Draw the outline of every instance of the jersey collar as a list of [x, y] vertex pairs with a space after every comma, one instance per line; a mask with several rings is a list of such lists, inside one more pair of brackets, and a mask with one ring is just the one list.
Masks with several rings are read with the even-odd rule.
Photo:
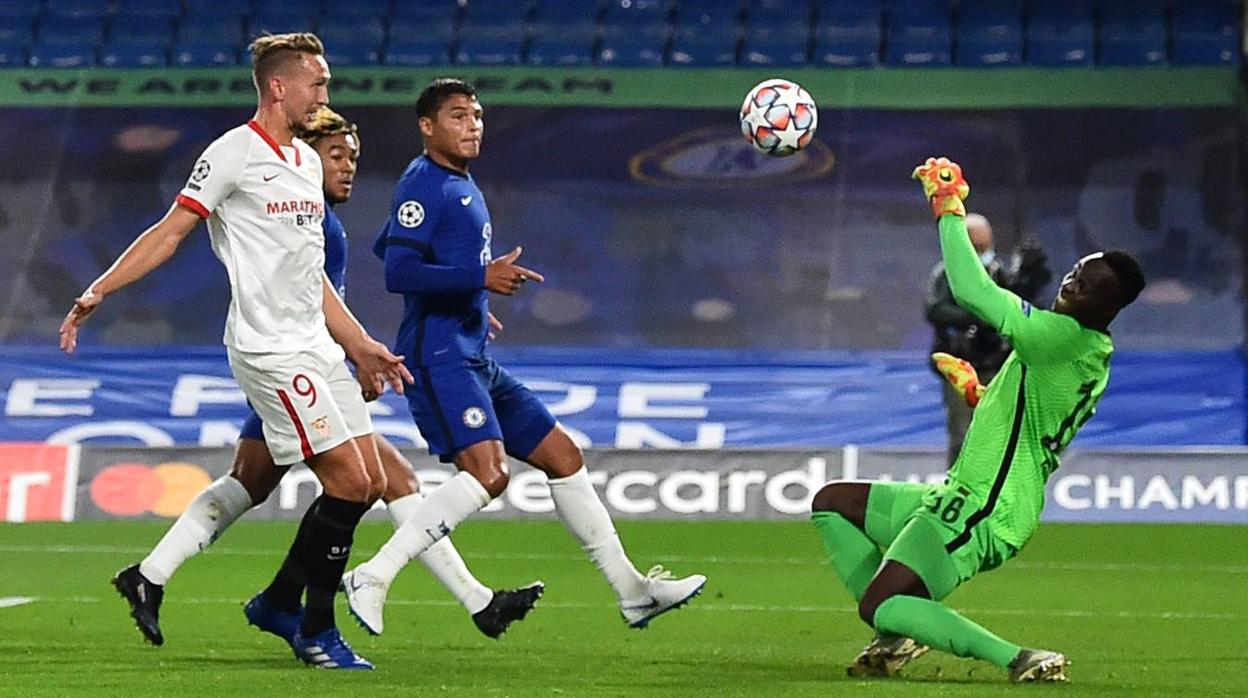
[[[263, 128], [256, 120], [252, 119], [246, 123], [277, 155], [284, 163], [288, 162], [280, 146]], [[301, 159], [298, 148], [294, 146], [295, 158], [295, 167], [301, 166]]]

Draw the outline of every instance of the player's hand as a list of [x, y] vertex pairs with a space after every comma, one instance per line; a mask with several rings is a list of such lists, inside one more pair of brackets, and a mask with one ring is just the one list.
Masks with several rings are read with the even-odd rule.
[[376, 389], [372, 377], [364, 375], [363, 373], [357, 373], [356, 377], [361, 389], [361, 395], [365, 402], [372, 402], [378, 399], [382, 393], [379, 393]]
[[939, 158], [928, 158], [924, 164], [915, 168], [911, 176], [922, 184], [925, 195], [932, 205], [934, 215], [938, 218], [947, 213], [965, 217], [966, 213], [964, 201], [969, 194], [969, 186], [964, 177], [960, 166], [944, 157]]
[[509, 253], [491, 262], [486, 268], [485, 283], [486, 289], [495, 293], [508, 296], [514, 295], [527, 281], [543, 282], [544, 278], [541, 274], [515, 264], [522, 252], [522, 248], [518, 246]]
[[987, 389], [980, 382], [976, 371], [970, 363], [964, 360], [943, 352], [935, 352], [930, 356], [937, 370], [963, 398], [969, 407], [976, 407]]
[[60, 342], [60, 349], [68, 354], [72, 354], [76, 351], [78, 329], [100, 305], [104, 299], [104, 295], [88, 289], [75, 300], [74, 304], [63, 320], [59, 330]]
[[403, 363], [404, 357], [393, 355], [385, 345], [370, 338], [366, 338], [351, 350], [348, 356], [357, 369], [357, 379], [365, 389], [371, 386], [372, 392], [366, 394], [374, 394], [378, 397], [383, 393], [388, 383], [398, 394], [404, 394], [406, 384], [414, 383], [413, 376]]
[[504, 328], [504, 326], [498, 318], [491, 312], [487, 310], [487, 318], [490, 329], [487, 334], [487, 338], [492, 342], [496, 337], [496, 333], [501, 332]]

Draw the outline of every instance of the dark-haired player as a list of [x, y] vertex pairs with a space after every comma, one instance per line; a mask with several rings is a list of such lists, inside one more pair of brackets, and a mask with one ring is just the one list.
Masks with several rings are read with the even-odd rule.
[[[1048, 477], [1058, 468], [1060, 454], [1092, 415], [1107, 383], [1113, 344], [1108, 327], [1117, 314], [1137, 297], [1145, 283], [1140, 267], [1128, 253], [1117, 251], [1091, 254], [1078, 261], [1063, 281], [1051, 311], [1037, 308], [991, 282], [966, 236], [964, 199], [970, 191], [957, 164], [932, 158], [915, 170], [939, 220], [940, 242], [950, 287], [957, 301], [1007, 337], [1014, 349], [978, 404], [962, 450], [943, 485], [833, 482], [820, 489], [813, 501], [813, 520], [837, 574], [859, 602], [859, 616], [878, 633], [849, 668], [851, 675], [890, 675], [932, 647], [961, 656], [981, 659], [1008, 670], [1011, 682], [1064, 681], [1067, 658], [1059, 652], [1024, 648], [1000, 638], [940, 602], [960, 584], [1011, 559], [1038, 527]], [[965, 394], [979, 393], [968, 383]]]
[[484, 114], [472, 87], [459, 79], [433, 80], [417, 100], [417, 117], [426, 152], [411, 162], [399, 181], [392, 202], [391, 215], [374, 248], [384, 260], [386, 289], [404, 296], [405, 308], [396, 343], [417, 380], [407, 394], [410, 409], [433, 454], [455, 464], [459, 472], [431, 494], [374, 557], [345, 575], [342, 584], [354, 616], [373, 634], [383, 631], [383, 606], [389, 586], [404, 565], [503, 492], [509, 482], [508, 454], [545, 472], [556, 512], [615, 590], [625, 621], [641, 628], [657, 616], [684, 603], [701, 591], [706, 578], [698, 574], [678, 580], [657, 566], [643, 576], [628, 559], [607, 512], [593, 488], [580, 450], [537, 397], [494, 361], [485, 350], [489, 331], [488, 293], [513, 295], [528, 281], [543, 281], [541, 274], [515, 264], [521, 248], [493, 260], [491, 250], [492, 227], [484, 196], [467, 170], [480, 154]]

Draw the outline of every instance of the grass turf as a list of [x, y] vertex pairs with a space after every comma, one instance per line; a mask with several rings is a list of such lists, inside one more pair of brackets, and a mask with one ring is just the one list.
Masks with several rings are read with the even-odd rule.
[[[949, 603], [1003, 636], [1021, 644], [1063, 650], [1072, 660], [1070, 685], [1015, 687], [994, 666], [931, 652], [897, 679], [862, 681], [846, 678], [844, 666], [871, 636], [823, 559], [814, 531], [804, 522], [620, 522], [620, 533], [638, 566], [661, 562], [679, 573], [702, 572], [710, 577], [705, 593], [688, 607], [657, 619], [648, 631], [628, 630], [620, 619], [611, 592], [557, 522], [471, 522], [455, 533], [455, 541], [479, 579], [490, 586], [515, 586], [540, 577], [548, 592], [535, 611], [498, 642], [479, 636], [466, 614], [417, 563], [403, 573], [391, 591], [384, 637], [371, 638], [354, 625], [339, 602], [339, 621], [356, 650], [379, 666], [376, 672], [328, 672], [302, 667], [280, 640], [245, 625], [240, 605], [268, 582], [294, 532], [294, 522], [243, 522], [209, 551], [187, 563], [167, 589], [161, 620], [167, 643], [159, 649], [145, 645], [108, 580], [116, 570], [141, 558], [168, 526], [162, 522], [91, 522], [0, 526], [0, 696], [180, 696], [265, 695], [381, 689], [403, 695], [540, 696], [797, 696], [866, 695], [981, 696], [1040, 690], [1071, 696], [1248, 696], [1248, 679], [1238, 665], [1248, 656], [1248, 530], [1243, 527], [1044, 525], [1019, 558], [955, 591]], [[371, 554], [392, 530], [379, 520], [361, 526], [352, 560]], [[31, 603], [4, 607], [10, 597], [36, 597]]]

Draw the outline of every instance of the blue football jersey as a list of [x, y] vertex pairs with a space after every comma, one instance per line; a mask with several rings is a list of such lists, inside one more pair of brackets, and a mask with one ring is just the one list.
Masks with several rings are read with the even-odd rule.
[[347, 250], [348, 245], [346, 232], [340, 220], [328, 205], [322, 225], [325, 241], [325, 255], [324, 269], [331, 283], [341, 297], [345, 298], [346, 284]]
[[424, 366], [481, 357], [484, 353], [488, 331], [485, 271], [492, 258], [490, 217], [484, 197], [470, 175], [443, 168], [423, 154], [411, 162], [396, 186], [389, 218], [374, 246], [374, 253], [384, 260], [386, 288], [391, 292], [404, 295], [405, 307], [395, 346], [396, 352], [405, 355], [412, 366]]

